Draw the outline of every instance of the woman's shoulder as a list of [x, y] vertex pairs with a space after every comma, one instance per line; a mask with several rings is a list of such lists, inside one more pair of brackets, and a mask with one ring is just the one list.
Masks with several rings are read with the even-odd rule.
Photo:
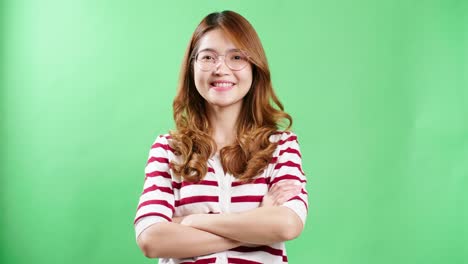
[[161, 134], [157, 135], [154, 141], [154, 143], [169, 144], [172, 139], [171, 135], [168, 133], [164, 134]]
[[296, 141], [297, 143], [297, 136], [293, 131], [289, 131], [277, 131], [273, 134], [270, 137], [270, 141], [273, 143], [277, 143], [280, 145], [288, 141]]
[[159, 134], [154, 140], [151, 147], [151, 150], [165, 151], [166, 152], [174, 153], [174, 150], [171, 143], [172, 139], [171, 135], [168, 133], [166, 134]]

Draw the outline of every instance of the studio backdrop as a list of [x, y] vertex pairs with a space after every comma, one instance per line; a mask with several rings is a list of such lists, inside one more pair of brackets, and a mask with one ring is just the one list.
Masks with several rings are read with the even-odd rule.
[[303, 168], [308, 179], [309, 213], [305, 230], [299, 238], [286, 244], [290, 263], [347, 264], [439, 263], [460, 264], [468, 261], [468, 2], [463, 0], [415, 1], [338, 0], [334, 1], [214, 1], [9, 0], [0, 1], [0, 124], [1, 128], [0, 229], [0, 264], [157, 263], [144, 257], [135, 243], [133, 223], [139, 196], [142, 191], [146, 158], [156, 136], [173, 129], [172, 108], [181, 61], [192, 32], [202, 18], [213, 11], [232, 10], [244, 15], [255, 27], [264, 45], [271, 69], [274, 88], [294, 121], [292, 129], [298, 136], [303, 156]]

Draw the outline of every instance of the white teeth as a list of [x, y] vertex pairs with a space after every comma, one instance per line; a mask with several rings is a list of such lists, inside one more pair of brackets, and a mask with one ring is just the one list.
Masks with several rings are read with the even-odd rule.
[[228, 87], [233, 86], [233, 83], [219, 82], [221, 83], [214, 83], [212, 84], [216, 87]]

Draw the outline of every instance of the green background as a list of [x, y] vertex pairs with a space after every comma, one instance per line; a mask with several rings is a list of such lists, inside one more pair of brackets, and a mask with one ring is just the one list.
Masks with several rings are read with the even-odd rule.
[[244, 15], [255, 27], [265, 47], [271, 68], [274, 87], [294, 121], [293, 129], [298, 135], [303, 154], [303, 166], [308, 178], [310, 210], [307, 225], [300, 238], [287, 244], [290, 263], [346, 264], [351, 263], [468, 263], [468, 1], [382, 1], [360, 0], [304, 1], [219, 1], [3, 0], [0, 4], [0, 58], [1, 96], [0, 263], [156, 263], [143, 256], [136, 245], [132, 223], [144, 178], [144, 168], [149, 149], [156, 136], [173, 128], [171, 103], [175, 93], [181, 59], [191, 34], [201, 19], [210, 12], [231, 9]]

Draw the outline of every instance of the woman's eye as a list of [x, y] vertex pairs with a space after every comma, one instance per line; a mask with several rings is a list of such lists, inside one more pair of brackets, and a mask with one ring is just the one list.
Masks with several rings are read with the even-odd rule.
[[204, 61], [214, 61], [215, 60], [213, 56], [209, 55], [205, 55], [200, 58]]
[[241, 55], [234, 55], [230, 58], [233, 60], [242, 60], [245, 58]]

